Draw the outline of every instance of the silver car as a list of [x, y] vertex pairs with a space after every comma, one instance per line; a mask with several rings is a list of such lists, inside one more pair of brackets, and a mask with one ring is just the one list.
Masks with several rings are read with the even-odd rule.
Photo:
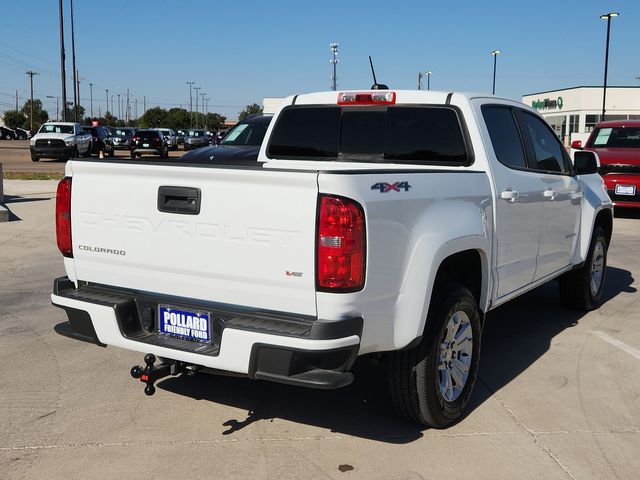
[[190, 150], [210, 145], [209, 144], [209, 138], [204, 130], [198, 129], [191, 129], [186, 132], [184, 143], [184, 150]]
[[157, 128], [156, 130], [160, 131], [163, 135], [167, 143], [169, 150], [177, 150], [178, 146], [176, 133], [172, 129], [166, 128]]

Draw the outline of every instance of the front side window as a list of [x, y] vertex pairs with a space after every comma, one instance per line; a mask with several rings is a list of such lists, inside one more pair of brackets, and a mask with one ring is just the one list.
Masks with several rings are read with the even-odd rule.
[[567, 170], [563, 153], [564, 148], [555, 135], [542, 120], [528, 113], [523, 113], [522, 116], [532, 143], [534, 158], [532, 167], [538, 170], [554, 172], [564, 172]]

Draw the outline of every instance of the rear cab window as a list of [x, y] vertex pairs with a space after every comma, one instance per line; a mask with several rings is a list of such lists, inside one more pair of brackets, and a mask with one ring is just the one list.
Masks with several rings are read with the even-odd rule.
[[314, 106], [303, 105], [285, 107], [276, 121], [266, 152], [268, 158], [308, 160], [331, 160], [357, 162], [376, 162], [464, 166], [473, 163], [473, 157], [461, 114], [454, 106], [406, 105], [380, 106], [345, 106], [324, 105]]

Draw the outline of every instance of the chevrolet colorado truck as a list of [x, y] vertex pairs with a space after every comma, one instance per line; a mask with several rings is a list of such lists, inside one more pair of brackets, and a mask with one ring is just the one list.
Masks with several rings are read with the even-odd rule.
[[532, 109], [520, 103], [492, 96], [447, 92], [374, 90], [313, 93], [288, 97], [271, 122], [256, 161], [195, 164], [173, 159], [145, 162], [113, 159], [69, 161], [57, 191], [56, 223], [58, 247], [63, 254], [67, 277], [55, 279], [51, 301], [68, 313], [66, 335], [102, 346], [109, 345], [145, 353], [145, 367], [134, 366], [130, 374], [146, 384], [145, 393], [154, 394], [154, 381], [171, 374], [222, 373], [316, 388], [339, 388], [353, 380], [350, 368], [358, 356], [378, 355], [386, 366], [390, 395], [399, 413], [421, 424], [442, 428], [460, 420], [476, 380], [485, 313], [550, 280], [559, 279], [560, 295], [567, 306], [590, 310], [598, 307], [605, 279], [606, 255], [612, 232], [612, 205], [597, 169], [597, 153], [577, 152], [572, 160], [550, 127]]
[[83, 156], [90, 156], [91, 152], [91, 135], [84, 132], [81, 124], [70, 122], [49, 122], [42, 125], [37, 134], [30, 139], [30, 146], [31, 160], [35, 162], [42, 158], [66, 159], [79, 157], [82, 153]]

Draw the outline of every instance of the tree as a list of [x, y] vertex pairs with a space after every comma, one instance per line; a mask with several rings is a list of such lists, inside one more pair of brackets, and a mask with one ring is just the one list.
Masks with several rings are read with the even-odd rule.
[[6, 126], [12, 129], [19, 127], [24, 129], [26, 118], [24, 114], [18, 111], [12, 110], [7, 110], [3, 116], [3, 120]]
[[144, 115], [140, 119], [140, 123], [139, 121], [141, 127], [164, 127], [167, 120], [168, 112], [160, 107], [155, 107], [147, 110]]
[[[46, 122], [49, 118], [47, 111], [43, 110], [41, 100], [37, 99], [33, 99], [33, 130], [34, 132], [38, 131], [41, 125]], [[31, 128], [31, 100], [27, 100], [21, 109], [21, 113], [26, 117], [25, 124], [25, 128]]]
[[208, 113], [206, 117], [206, 124], [210, 130], [219, 130], [223, 128], [226, 117], [217, 113]]
[[175, 130], [189, 128], [190, 121], [190, 117], [189, 113], [186, 109], [178, 108], [171, 108], [167, 113], [165, 120], [166, 124], [162, 126]]
[[247, 117], [254, 114], [261, 114], [263, 111], [261, 107], [258, 104], [254, 103], [255, 104], [247, 105], [244, 110], [240, 112], [238, 116], [238, 120], [241, 121]]
[[[75, 109], [73, 105], [69, 105], [66, 109], [66, 115], [67, 121], [72, 122], [76, 121], [75, 120]], [[78, 105], [78, 122], [82, 123], [82, 119], [86, 111], [84, 107], [80, 105]]]

